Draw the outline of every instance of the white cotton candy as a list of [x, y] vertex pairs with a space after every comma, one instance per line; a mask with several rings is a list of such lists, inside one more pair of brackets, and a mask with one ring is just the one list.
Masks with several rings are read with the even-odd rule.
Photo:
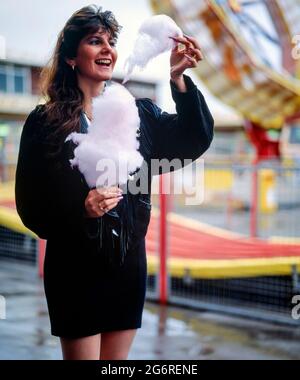
[[[70, 161], [73, 166], [77, 166], [80, 171], [84, 176], [90, 188], [94, 187], [113, 186], [119, 184], [126, 184], [130, 174], [142, 165], [143, 158], [137, 150], [140, 146], [136, 136], [137, 130], [140, 124], [140, 120], [137, 107], [134, 98], [124, 86], [115, 83], [106, 87], [105, 93], [94, 99], [92, 108], [93, 120], [86, 134], [76, 133], [72, 133], [67, 137], [66, 141], [71, 140], [78, 145], [74, 150], [74, 159]], [[103, 167], [99, 167], [102, 162]]]
[[178, 26], [169, 16], [163, 15], [157, 15], [149, 18], [140, 26], [133, 50], [125, 62], [125, 77], [123, 81], [123, 84], [128, 81], [135, 67], [142, 69], [147, 65], [150, 60], [162, 53], [172, 49], [177, 44], [170, 37], [183, 36], [182, 30]]

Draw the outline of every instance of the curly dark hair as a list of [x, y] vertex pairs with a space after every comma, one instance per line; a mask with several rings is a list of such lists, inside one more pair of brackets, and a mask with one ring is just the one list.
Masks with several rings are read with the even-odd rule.
[[74, 131], [79, 131], [80, 119], [80, 114], [83, 109], [84, 95], [78, 85], [76, 73], [65, 60], [76, 57], [79, 44], [82, 39], [88, 35], [96, 32], [100, 29], [109, 32], [112, 38], [116, 40], [122, 28], [111, 11], [102, 11], [102, 7], [95, 5], [89, 5], [75, 12], [69, 19], [60, 33], [52, 56], [48, 65], [42, 70], [41, 77], [42, 92], [46, 99], [46, 102], [42, 112], [45, 124], [51, 128], [48, 138], [48, 142], [51, 147], [50, 152], [48, 155], [54, 157], [61, 152], [62, 147], [62, 143], [68, 134]]

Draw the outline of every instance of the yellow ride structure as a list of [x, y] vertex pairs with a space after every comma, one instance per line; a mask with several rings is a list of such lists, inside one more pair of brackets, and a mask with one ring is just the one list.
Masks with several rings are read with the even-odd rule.
[[[281, 129], [286, 121], [300, 114], [300, 61], [292, 57], [293, 46], [293, 37], [300, 34], [300, 0], [243, 0], [151, 0], [151, 4], [155, 13], [163, 13], [172, 17], [186, 34], [193, 35], [200, 43], [205, 59], [195, 70], [197, 74], [215, 96], [241, 113], [248, 120], [266, 129]], [[255, 32], [261, 33], [265, 38], [270, 38], [270, 45], [276, 41], [277, 47], [281, 54], [281, 69], [275, 68], [260, 57], [261, 47], [256, 48], [249, 41], [256, 38]], [[263, 14], [257, 14], [256, 19], [247, 13], [245, 9], [256, 6], [263, 6], [266, 19], [270, 20], [276, 37], [270, 37], [262, 25], [256, 21]]]

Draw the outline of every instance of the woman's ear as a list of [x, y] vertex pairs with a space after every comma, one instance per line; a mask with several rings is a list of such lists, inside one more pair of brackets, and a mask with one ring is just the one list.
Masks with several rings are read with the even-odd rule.
[[73, 59], [66, 58], [65, 61], [70, 67], [74, 70], [74, 69], [76, 65], [75, 60]]

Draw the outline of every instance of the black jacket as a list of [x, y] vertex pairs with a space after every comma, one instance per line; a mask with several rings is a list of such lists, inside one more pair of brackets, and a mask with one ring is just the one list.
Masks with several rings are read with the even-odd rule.
[[[73, 158], [73, 152], [75, 145], [71, 142], [65, 144], [59, 159], [59, 167], [45, 157], [45, 151], [43, 121], [41, 114], [44, 105], [38, 105], [28, 116], [22, 132], [16, 173], [15, 194], [17, 210], [25, 226], [34, 232], [43, 239], [71, 236], [89, 240], [91, 231], [96, 230], [102, 218], [86, 218], [84, 214], [85, 208], [84, 203], [90, 189], [78, 169], [70, 166], [69, 159]], [[185, 75], [185, 82], [189, 91], [185, 93], [179, 92], [174, 84], [170, 81], [172, 96], [176, 104], [176, 114], [169, 114], [163, 111], [149, 99], [145, 98], [136, 100], [140, 118], [140, 152], [147, 163], [152, 158], [160, 159], [165, 158], [170, 159], [177, 158], [183, 160], [189, 158], [194, 160], [201, 156], [208, 148], [213, 138], [213, 119], [203, 96], [189, 77]], [[150, 211], [146, 216], [146, 221], [140, 235], [146, 234], [150, 216]], [[153, 175], [159, 173], [151, 173], [149, 179], [150, 183]]]

